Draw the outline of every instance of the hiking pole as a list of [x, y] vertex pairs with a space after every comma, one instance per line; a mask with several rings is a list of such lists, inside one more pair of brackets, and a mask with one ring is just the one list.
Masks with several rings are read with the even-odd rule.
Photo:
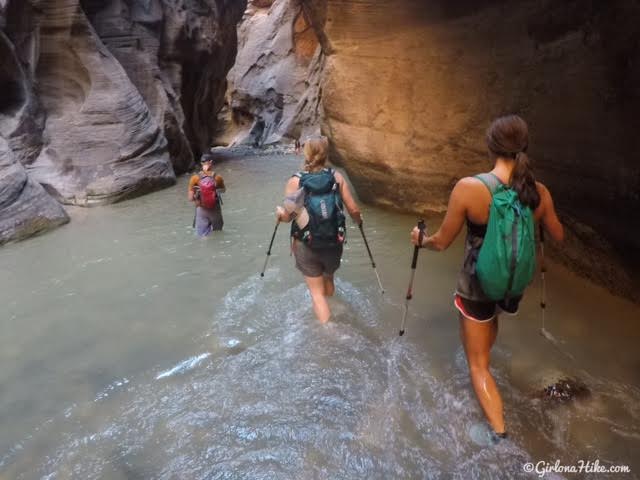
[[416, 268], [419, 250], [421, 247], [425, 231], [426, 226], [424, 220], [419, 219], [418, 224], [419, 234], [418, 245], [414, 247], [414, 249], [411, 266], [411, 273], [410, 280], [406, 296], [402, 322], [401, 327], [399, 331], [399, 336], [403, 336], [405, 331], [405, 324], [408, 311], [408, 307], [409, 301], [412, 297], [412, 291]]
[[545, 277], [546, 269], [544, 253], [544, 237], [545, 235], [543, 226], [541, 222], [539, 226], [540, 242], [541, 266], [541, 295], [540, 304], [542, 313], [542, 317], [541, 336], [547, 337], [546, 333], [545, 324], [546, 298], [546, 286]]
[[196, 222], [197, 210], [197, 206], [196, 204], [194, 212], [194, 216], [192, 226], [192, 228], [196, 229]]
[[376, 267], [374, 260], [363, 229], [363, 225], [361, 221], [358, 225], [360, 231], [364, 241], [365, 245], [367, 251], [379, 285], [381, 292], [381, 294], [384, 294], [384, 290], [378, 273]]
[[269, 258], [271, 254], [271, 250], [275, 237], [280, 221], [281, 220], [277, 220], [271, 239], [267, 253], [267, 257], [266, 257], [262, 272], [261, 272], [260, 276], [264, 278], [264, 273], [266, 269]]
[[574, 361], [574, 357], [570, 354], [562, 349], [559, 342], [545, 327], [546, 297], [546, 286], [545, 277], [546, 269], [544, 251], [544, 228], [542, 224], [539, 225], [540, 241], [541, 267], [541, 297], [540, 304], [542, 312], [542, 322], [540, 334], [547, 340], [561, 353]]

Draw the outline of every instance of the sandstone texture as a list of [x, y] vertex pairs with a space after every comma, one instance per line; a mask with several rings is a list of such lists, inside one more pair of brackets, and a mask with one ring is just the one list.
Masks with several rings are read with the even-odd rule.
[[58, 226], [68, 222], [69, 218], [60, 204], [47, 194], [41, 185], [29, 178], [24, 168], [9, 147], [5, 139], [0, 136], [0, 245], [10, 241], [20, 240]]
[[325, 30], [334, 52], [327, 58], [323, 86], [324, 130], [333, 141], [336, 160], [344, 165], [363, 200], [389, 207], [422, 213], [444, 211], [450, 189], [459, 178], [492, 168], [485, 153], [484, 131], [494, 117], [515, 111], [528, 120], [531, 131], [531, 152], [538, 178], [549, 186], [568, 227], [570, 243], [559, 252], [571, 267], [629, 297], [639, 284], [640, 222], [635, 220], [640, 203], [640, 168], [633, 154], [640, 145], [632, 117], [640, 105], [640, 31], [636, 26], [640, 15], [640, 1], [604, 3], [585, 1], [566, 2], [534, 1], [431, 2], [428, 7], [421, 1], [327, 1]]
[[226, 106], [222, 113], [221, 133], [217, 138], [217, 143], [227, 145], [247, 144], [258, 146], [276, 143], [285, 138], [294, 138], [319, 132], [320, 120], [320, 96], [319, 89], [324, 61], [324, 56], [315, 30], [311, 24], [309, 15], [298, 0], [252, 0], [249, 4], [239, 28], [239, 47], [236, 62], [228, 76], [229, 83]]
[[[362, 200], [388, 208], [425, 214], [445, 212], [449, 192], [459, 178], [491, 169], [483, 134], [493, 118], [506, 113], [519, 113], [530, 123], [531, 135], [530, 153], [539, 179], [549, 186], [568, 231], [568, 243], [555, 253], [575, 270], [629, 297], [640, 284], [640, 223], [636, 220], [640, 202], [640, 167], [635, 157], [640, 141], [635, 131], [635, 113], [640, 106], [640, 1], [634, 0], [613, 2], [530, 0], [431, 1], [413, 0], [255, 0], [242, 21], [238, 62], [229, 76], [228, 103], [235, 130], [227, 128], [222, 143], [243, 141], [258, 144], [301, 135], [319, 128], [331, 139], [333, 161], [345, 167]], [[296, 19], [300, 12], [315, 34], [306, 33], [317, 46], [313, 57], [296, 55]]]
[[[28, 177], [28, 184], [41, 184], [52, 202], [85, 206], [105, 204], [140, 195], [175, 183], [175, 174], [187, 171], [201, 153], [211, 146], [217, 114], [223, 104], [226, 87], [226, 75], [234, 60], [236, 49], [236, 24], [246, 7], [245, 0], [1, 0], [0, 5], [0, 133], [9, 151], [2, 167], [17, 160]], [[17, 204], [11, 211], [22, 218], [0, 218], [4, 225], [25, 223], [34, 210]], [[7, 175], [0, 178], [0, 189], [12, 189], [15, 185], [4, 185], [18, 177]], [[15, 202], [27, 201], [32, 197], [11, 195]]]

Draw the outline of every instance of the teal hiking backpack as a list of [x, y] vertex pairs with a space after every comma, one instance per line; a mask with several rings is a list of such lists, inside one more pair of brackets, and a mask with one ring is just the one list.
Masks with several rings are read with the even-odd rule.
[[309, 221], [305, 229], [300, 229], [296, 222], [292, 223], [291, 235], [299, 239], [313, 249], [330, 248], [342, 245], [345, 241], [346, 225], [342, 199], [339, 190], [339, 186], [335, 179], [333, 169], [326, 168], [321, 171], [312, 173], [306, 172], [301, 172], [295, 175], [300, 178], [300, 187], [304, 189], [304, 205], [309, 216]]
[[497, 301], [522, 295], [526, 287], [531, 283], [536, 267], [534, 218], [531, 208], [521, 203], [516, 192], [503, 183], [493, 174], [482, 174], [475, 177], [484, 183], [492, 195], [487, 231], [480, 249], [476, 266], [476, 273], [483, 291], [488, 298]]

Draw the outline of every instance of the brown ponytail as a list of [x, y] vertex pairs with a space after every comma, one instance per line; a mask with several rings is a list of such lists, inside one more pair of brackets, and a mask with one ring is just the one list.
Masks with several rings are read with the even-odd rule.
[[530, 164], [528, 155], [524, 152], [518, 152], [515, 156], [515, 166], [512, 172], [510, 180], [510, 185], [518, 194], [519, 199], [524, 205], [528, 205], [533, 211], [540, 205], [540, 196], [536, 186], [536, 182]]
[[305, 159], [303, 167], [305, 171], [313, 172], [321, 170], [325, 165], [327, 160], [329, 143], [327, 138], [323, 136], [317, 136], [305, 140], [303, 150]]
[[526, 152], [528, 145], [528, 126], [522, 118], [516, 115], [508, 115], [496, 119], [488, 129], [486, 137], [488, 147], [493, 156], [515, 160], [515, 165], [512, 171], [509, 186], [516, 191], [521, 202], [534, 210], [540, 205], [540, 196], [537, 189], [529, 158]]

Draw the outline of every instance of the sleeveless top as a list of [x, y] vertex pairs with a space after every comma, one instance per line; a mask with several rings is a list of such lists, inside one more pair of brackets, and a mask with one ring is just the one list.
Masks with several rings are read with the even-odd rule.
[[[476, 266], [478, 255], [486, 234], [487, 229], [487, 225], [481, 225], [475, 224], [467, 219], [467, 236], [465, 242], [463, 262], [457, 281], [456, 294], [466, 299], [474, 301], [493, 302], [483, 292], [476, 274]], [[481, 174], [483, 179], [494, 189], [501, 183], [499, 179], [491, 174]]]

